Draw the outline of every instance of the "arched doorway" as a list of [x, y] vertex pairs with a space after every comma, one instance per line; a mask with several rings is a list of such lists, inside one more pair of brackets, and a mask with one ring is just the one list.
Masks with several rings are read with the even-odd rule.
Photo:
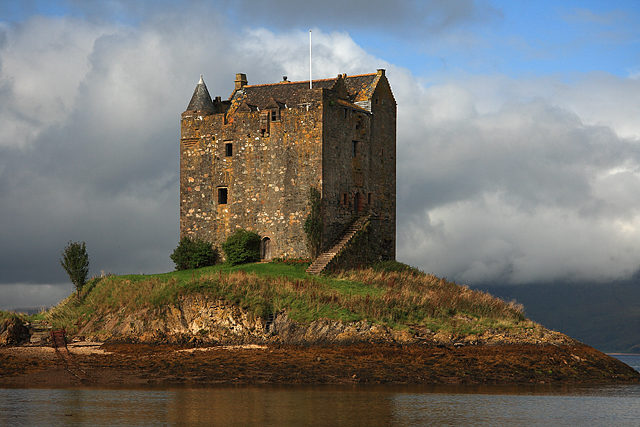
[[271, 253], [271, 242], [269, 237], [264, 237], [261, 242], [261, 259], [266, 260], [270, 260], [272, 256]]
[[355, 213], [358, 213], [362, 209], [361, 196], [359, 192], [356, 192], [354, 196], [354, 209]]

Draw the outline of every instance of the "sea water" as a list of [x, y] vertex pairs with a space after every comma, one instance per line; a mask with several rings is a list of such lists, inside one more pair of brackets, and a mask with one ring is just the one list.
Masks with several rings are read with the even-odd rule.
[[[220, 425], [225, 426], [264, 425], [268, 426], [307, 425], [359, 425], [366, 426], [389, 425], [408, 426], [431, 425], [623, 425], [640, 426], [640, 385], [590, 387], [568, 386], [511, 386], [507, 387], [469, 386], [405, 386], [251, 386], [199, 388], [155, 389], [0, 389], [0, 425]], [[640, 356], [617, 356], [628, 364], [640, 369]]]

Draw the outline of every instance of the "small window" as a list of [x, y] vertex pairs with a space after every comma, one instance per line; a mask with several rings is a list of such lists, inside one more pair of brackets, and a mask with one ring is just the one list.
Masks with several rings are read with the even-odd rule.
[[347, 193], [343, 193], [342, 196], [342, 204], [346, 206], [348, 202], [348, 197]]
[[352, 156], [355, 158], [357, 156], [358, 148], [358, 141], [352, 141]]
[[343, 111], [344, 116], [345, 120], [347, 118], [347, 114], [348, 114], [347, 108], [344, 108]]
[[269, 121], [270, 115], [269, 111], [262, 111], [260, 114], [260, 128], [261, 136], [268, 136], [269, 132]]
[[367, 204], [370, 205], [372, 204], [372, 193], [368, 193], [367, 200]]
[[218, 189], [218, 204], [222, 205], [223, 204], [227, 204], [228, 194], [228, 189], [225, 187], [221, 187], [219, 188]]
[[375, 104], [378, 104], [379, 100], [378, 98], [375, 98]]
[[277, 119], [277, 115], [276, 110], [271, 110], [271, 121], [276, 121]]
[[231, 157], [233, 154], [233, 144], [231, 143], [225, 143], [225, 153], [226, 157]]

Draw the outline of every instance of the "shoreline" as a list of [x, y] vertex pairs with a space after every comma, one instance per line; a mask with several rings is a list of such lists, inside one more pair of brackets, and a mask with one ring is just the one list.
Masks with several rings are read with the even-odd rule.
[[564, 386], [640, 384], [640, 374], [631, 367], [584, 344], [558, 345], [511, 344], [450, 347], [378, 344], [358, 344], [334, 346], [303, 346], [283, 345], [193, 347], [163, 344], [93, 343], [82, 342], [69, 344], [70, 355], [65, 358], [50, 347], [25, 346], [0, 348], [0, 387], [23, 388], [94, 387], [134, 388], [231, 386], [238, 385], [338, 385], [485, 386]]
[[613, 356], [640, 356], [640, 353], [636, 353], [612, 352], [605, 352], [606, 355]]

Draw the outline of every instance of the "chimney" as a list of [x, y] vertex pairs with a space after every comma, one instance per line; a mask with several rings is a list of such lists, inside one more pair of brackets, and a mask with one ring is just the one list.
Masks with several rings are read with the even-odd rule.
[[385, 76], [385, 69], [377, 69], [377, 75], [381, 76]]
[[238, 73], [236, 74], [235, 85], [235, 89], [238, 90], [242, 89], [246, 84], [247, 86], [247, 79], [246, 74], [242, 73]]
[[283, 82], [287, 82], [288, 78], [287, 76], [283, 76]]

